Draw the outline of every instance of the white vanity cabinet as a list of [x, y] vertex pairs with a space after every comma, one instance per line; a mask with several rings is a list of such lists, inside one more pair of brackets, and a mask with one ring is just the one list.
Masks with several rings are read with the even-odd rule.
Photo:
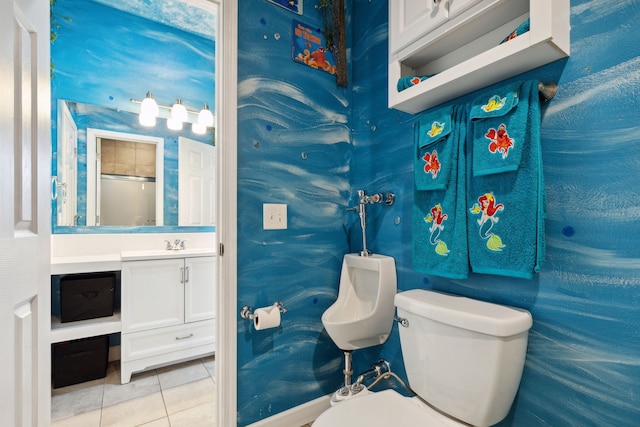
[[122, 331], [121, 340], [121, 380], [123, 384], [129, 382], [131, 374], [151, 367], [166, 364], [213, 353], [215, 349], [215, 282], [216, 278], [215, 257], [211, 256], [127, 261], [122, 261], [121, 292]]
[[[389, 0], [389, 54], [388, 107], [414, 114], [482, 88], [565, 57], [569, 56], [570, 0]], [[398, 79], [412, 76], [432, 76], [425, 80], [401, 91], [397, 90]], [[504, 39], [526, 20], [529, 20], [529, 31], [504, 43]]]

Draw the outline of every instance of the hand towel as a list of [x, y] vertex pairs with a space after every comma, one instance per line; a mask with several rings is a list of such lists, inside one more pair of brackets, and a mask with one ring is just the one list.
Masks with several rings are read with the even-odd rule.
[[[471, 122], [474, 137], [473, 146], [467, 150], [467, 157], [475, 157], [467, 164], [469, 180], [467, 197], [469, 261], [473, 272], [531, 279], [538, 272], [543, 262], [545, 246], [544, 226], [545, 200], [540, 139], [540, 108], [537, 81], [527, 81], [519, 85], [519, 102], [510, 111], [511, 117], [504, 116], [490, 117], [488, 121], [478, 119]], [[504, 120], [509, 126], [521, 127], [513, 146], [509, 148], [509, 158], [516, 148], [521, 152], [519, 165], [511, 165], [505, 172], [496, 167], [492, 173], [487, 173], [484, 162], [476, 162], [476, 137], [487, 131], [487, 126], [494, 126], [494, 119]], [[500, 94], [510, 93], [516, 87], [512, 85]], [[479, 105], [474, 103], [472, 111]], [[476, 173], [477, 167], [482, 173]], [[490, 145], [486, 150], [491, 151]]]
[[[413, 266], [416, 271], [454, 279], [464, 279], [468, 277], [469, 266], [468, 261], [466, 201], [465, 197], [466, 181], [465, 151], [466, 125], [469, 111], [468, 105], [452, 107], [453, 124], [448, 143], [452, 146], [451, 163], [451, 172], [448, 184], [445, 189], [423, 191], [414, 187], [414, 200], [412, 216], [413, 256]], [[428, 112], [422, 117], [429, 117]]]
[[415, 141], [416, 155], [414, 159], [414, 166], [415, 188], [420, 191], [429, 190], [446, 189], [451, 175], [453, 161], [452, 160], [453, 154], [457, 149], [457, 142], [451, 132], [452, 128], [452, 107], [448, 106], [423, 115], [415, 125]]
[[515, 83], [476, 98], [472, 103], [470, 118], [472, 122], [473, 148], [473, 176], [477, 176], [502, 172], [517, 170], [520, 164], [523, 150], [523, 143], [527, 130], [527, 123], [528, 105], [524, 105], [519, 108], [519, 92], [521, 83]]
[[431, 77], [431, 75], [426, 75], [422, 76], [409, 76], [398, 78], [397, 87], [398, 93], [408, 88], [418, 84], [423, 81]]
[[529, 31], [530, 29], [530, 19], [527, 19], [518, 26], [515, 30], [502, 40], [500, 44], [502, 44], [523, 34]]

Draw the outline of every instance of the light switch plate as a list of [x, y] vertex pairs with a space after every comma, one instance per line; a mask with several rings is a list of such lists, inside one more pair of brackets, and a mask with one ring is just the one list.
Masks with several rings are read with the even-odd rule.
[[287, 229], [287, 204], [272, 204], [264, 203], [263, 206], [263, 229], [266, 230]]

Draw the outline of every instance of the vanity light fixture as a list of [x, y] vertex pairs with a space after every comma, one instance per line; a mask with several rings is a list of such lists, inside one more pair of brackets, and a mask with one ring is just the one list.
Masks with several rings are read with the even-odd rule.
[[202, 135], [206, 133], [207, 128], [208, 127], [198, 122], [194, 122], [193, 124], [192, 122], [192, 132], [195, 134]]
[[213, 127], [214, 121], [214, 120], [213, 116], [206, 102], [204, 104], [201, 111], [199, 112], [198, 117], [198, 123], [206, 127]]
[[[188, 122], [192, 123], [192, 132], [199, 135], [205, 134], [208, 128], [214, 127], [215, 123], [215, 118], [205, 101], [200, 112], [186, 108], [181, 99], [177, 98], [175, 103], [171, 106], [157, 104], [152, 94], [149, 90], [142, 101], [134, 99], [130, 99], [131, 102], [141, 104], [139, 119], [140, 124], [147, 127], [152, 127], [156, 125], [156, 119], [159, 115], [160, 108], [168, 111], [170, 117], [167, 121], [167, 127], [172, 130], [181, 130], [183, 127], [183, 123]], [[197, 121], [193, 121], [189, 119], [190, 114], [197, 117]]]
[[170, 119], [167, 119], [167, 125], [168, 129], [173, 130], [182, 130], [183, 126], [183, 122], [172, 118], [168, 118]]
[[180, 122], [184, 122], [188, 120], [188, 113], [186, 108], [182, 102], [180, 98], [177, 98], [171, 109], [171, 118]]
[[156, 117], [159, 115], [159, 108], [151, 92], [148, 91], [145, 98], [141, 103], [141, 115]]

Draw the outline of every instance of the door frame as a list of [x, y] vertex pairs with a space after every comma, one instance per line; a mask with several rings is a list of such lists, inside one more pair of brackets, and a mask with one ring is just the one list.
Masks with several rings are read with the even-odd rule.
[[218, 303], [216, 333], [217, 338], [216, 363], [217, 402], [216, 421], [218, 426], [237, 426], [237, 420], [237, 243], [237, 62], [238, 40], [238, 6], [236, 0], [212, 0], [218, 4], [221, 12], [217, 27], [216, 64], [224, 64], [216, 71], [216, 103], [219, 108], [216, 112], [218, 128], [218, 157], [217, 192], [218, 196], [216, 237], [218, 245], [217, 299]]

